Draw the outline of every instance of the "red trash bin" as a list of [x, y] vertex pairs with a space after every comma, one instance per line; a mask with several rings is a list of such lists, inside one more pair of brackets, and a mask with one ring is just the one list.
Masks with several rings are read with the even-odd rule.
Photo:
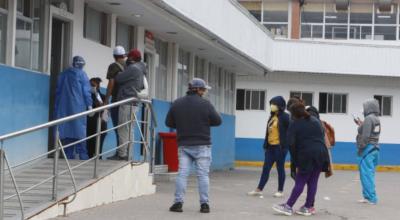
[[168, 166], [168, 171], [171, 172], [177, 172], [179, 167], [178, 153], [177, 134], [174, 132], [164, 132], [166, 133], [160, 132], [159, 135], [161, 137], [163, 144], [163, 153], [164, 161]]

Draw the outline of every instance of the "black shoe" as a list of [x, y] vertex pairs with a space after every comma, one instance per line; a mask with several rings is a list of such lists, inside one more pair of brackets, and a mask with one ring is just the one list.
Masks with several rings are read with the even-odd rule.
[[176, 203], [175, 203], [170, 207], [169, 211], [172, 212], [183, 212], [182, 205], [183, 207], [183, 204], [179, 202]]
[[208, 204], [207, 203], [203, 203], [202, 205], [201, 203], [201, 207], [200, 212], [203, 213], [210, 213], [210, 208]]

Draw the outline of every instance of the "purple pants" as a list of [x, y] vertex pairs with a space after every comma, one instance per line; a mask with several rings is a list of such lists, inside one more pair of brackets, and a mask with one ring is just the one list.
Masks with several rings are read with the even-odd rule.
[[315, 198], [317, 192], [317, 188], [319, 177], [321, 172], [321, 168], [315, 168], [313, 171], [307, 174], [303, 174], [297, 173], [295, 183], [295, 185], [289, 198], [287, 202], [287, 206], [293, 207], [299, 197], [302, 193], [306, 184], [307, 184], [307, 195], [306, 202], [304, 206], [307, 208], [310, 208], [314, 206]]

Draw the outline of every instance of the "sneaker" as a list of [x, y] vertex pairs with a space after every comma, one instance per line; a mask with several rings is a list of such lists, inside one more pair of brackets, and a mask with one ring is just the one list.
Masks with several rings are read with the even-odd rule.
[[106, 159], [111, 160], [127, 160], [128, 157], [127, 156], [123, 157], [120, 156], [116, 154], [113, 156]]
[[183, 204], [179, 202], [176, 202], [178, 203], [174, 203], [170, 208], [169, 211], [172, 212], [183, 212], [183, 208], [182, 210]]
[[309, 208], [309, 209], [312, 215], [316, 215], [316, 209], [313, 207]]
[[[307, 208], [304, 206], [303, 206], [298, 210], [297, 209], [296, 213], [303, 216], [311, 216], [312, 214], [311, 208]], [[314, 210], [315, 212], [315, 209]]]
[[357, 201], [359, 202], [358, 203], [366, 204], [375, 205], [377, 204], [366, 199], [361, 199]]
[[260, 191], [253, 190], [253, 191], [248, 192], [247, 195], [250, 196], [261, 196], [264, 194]]
[[203, 213], [210, 213], [210, 208], [208, 204], [207, 203], [203, 203], [202, 205], [201, 203], [201, 207], [200, 212]]
[[280, 198], [284, 196], [283, 192], [277, 191], [279, 192], [276, 192], [273, 196], [273, 197], [278, 198]]
[[281, 214], [288, 216], [292, 216], [293, 214], [293, 209], [289, 206], [286, 204], [281, 204], [279, 205], [275, 205], [271, 208], [275, 211]]

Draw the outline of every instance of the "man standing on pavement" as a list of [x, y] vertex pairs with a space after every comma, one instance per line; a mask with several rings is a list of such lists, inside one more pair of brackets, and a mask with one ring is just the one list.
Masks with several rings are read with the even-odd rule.
[[[124, 70], [124, 68], [126, 60], [126, 54], [125, 49], [121, 46], [116, 46], [113, 51], [113, 54], [115, 62], [109, 65], [108, 69], [107, 74], [108, 83], [106, 96], [105, 101], [105, 105], [107, 105], [109, 101], [109, 100], [111, 96], [111, 103], [113, 103], [117, 101], [118, 88], [118, 84], [115, 81], [115, 77]], [[114, 127], [118, 125], [118, 114], [119, 106], [115, 107], [110, 110], [112, 122], [114, 126]], [[119, 139], [118, 132], [119, 131], [115, 130], [117, 142], [117, 146], [119, 146]]]
[[190, 173], [192, 164], [194, 163], [197, 176], [201, 208], [200, 213], [210, 213], [209, 200], [209, 171], [211, 163], [211, 149], [210, 126], [220, 126], [222, 121], [220, 116], [210, 102], [203, 97], [210, 87], [206, 85], [205, 81], [195, 77], [189, 84], [189, 90], [185, 96], [176, 100], [172, 105], [167, 115], [166, 121], [166, 125], [177, 130], [177, 134], [179, 150], [179, 173], [176, 182], [175, 202], [170, 208], [170, 212], [183, 212], [182, 208], [184, 200], [184, 196], [187, 185], [187, 179]]
[[[136, 50], [132, 50], [128, 55], [127, 66], [123, 72], [118, 74], [115, 78], [115, 81], [118, 85], [118, 92], [117, 101], [121, 101], [130, 98], [134, 97], [138, 98], [138, 94], [144, 87], [144, 74], [141, 68], [139, 68], [135, 62], [131, 62], [138, 56]], [[128, 146], [133, 143], [129, 143], [130, 137], [135, 132], [129, 133], [131, 124], [127, 124], [118, 128], [119, 144], [122, 145], [117, 151], [117, 154], [112, 157], [108, 158], [114, 160], [128, 160], [129, 152], [129, 148]], [[131, 116], [135, 113], [137, 107], [137, 103], [127, 103], [119, 107], [118, 118], [118, 124], [122, 124], [127, 122], [131, 120]], [[133, 136], [131, 140], [134, 140]]]

